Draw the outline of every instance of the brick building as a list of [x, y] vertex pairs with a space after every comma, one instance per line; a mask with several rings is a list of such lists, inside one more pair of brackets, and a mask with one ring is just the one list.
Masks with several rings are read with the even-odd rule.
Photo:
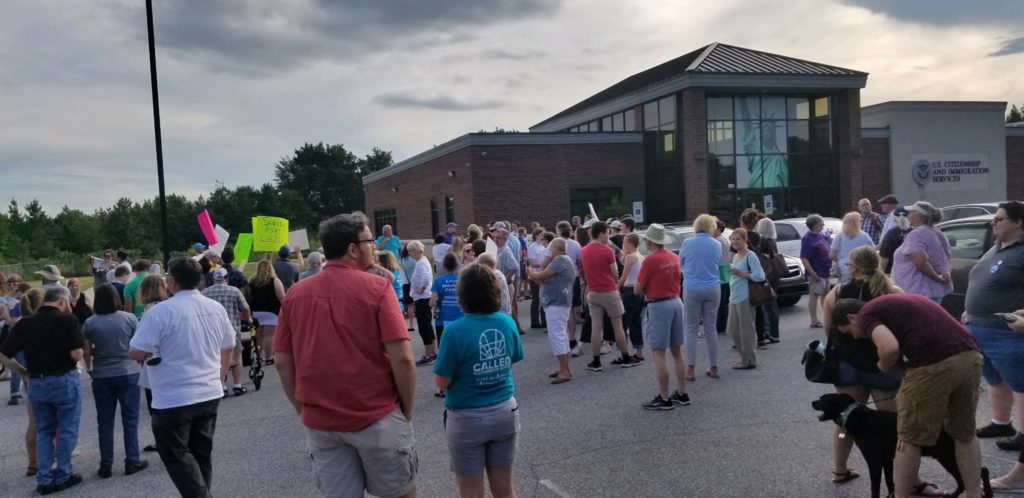
[[[1003, 103], [943, 103], [895, 102], [860, 108], [860, 91], [867, 83], [866, 73], [723, 44], [714, 43], [627, 78], [530, 128], [530, 133], [464, 135], [364, 178], [367, 214], [374, 218], [376, 230], [390, 222], [403, 237], [426, 238], [441, 231], [450, 220], [464, 225], [502, 219], [538, 221], [550, 227], [555, 221], [587, 213], [588, 201], [599, 210], [615, 202], [636, 209], [645, 223], [689, 220], [706, 211], [733, 222], [744, 208], [754, 205], [777, 218], [814, 212], [835, 217], [854, 207], [861, 196], [875, 199], [891, 191], [907, 201], [925, 199], [944, 206], [950, 198], [986, 201], [1024, 196], [1024, 129], [1002, 127]], [[924, 181], [910, 179], [923, 171], [921, 163], [935, 164]], [[951, 175], [969, 170], [942, 165], [976, 165], [963, 175]]]

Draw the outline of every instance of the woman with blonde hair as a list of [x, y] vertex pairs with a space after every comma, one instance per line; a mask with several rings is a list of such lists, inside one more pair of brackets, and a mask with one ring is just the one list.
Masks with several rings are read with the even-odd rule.
[[467, 228], [467, 234], [468, 238], [466, 239], [467, 244], [471, 244], [475, 241], [483, 238], [483, 231], [478, 225], [474, 224], [470, 224]]
[[390, 251], [383, 250], [379, 250], [375, 252], [377, 258], [376, 262], [368, 271], [388, 279], [391, 283], [396, 293], [400, 308], [404, 312], [406, 307], [402, 301], [402, 289], [400, 273], [400, 266], [398, 262]]
[[[883, 295], [903, 293], [883, 271], [878, 253], [873, 246], [860, 246], [850, 253], [846, 265], [851, 278], [849, 282], [836, 286], [823, 299], [825, 327], [829, 343], [827, 354], [831, 354], [838, 364], [837, 380], [835, 385], [837, 392], [850, 395], [860, 403], [867, 403], [869, 396], [875, 400], [876, 409], [896, 412], [895, 395], [901, 383], [901, 369], [894, 369], [884, 374], [877, 368], [878, 358], [877, 349], [870, 340], [857, 340], [834, 329], [831, 322], [832, 312], [838, 300], [848, 298], [859, 299], [866, 302]], [[842, 483], [858, 477], [858, 473], [846, 465], [854, 442], [843, 437], [841, 429], [835, 425], [832, 435], [834, 467], [832, 480], [836, 483]], [[926, 496], [942, 496], [943, 491], [934, 485], [919, 480], [918, 494], [923, 495], [925, 490], [930, 487]]]
[[864, 246], [874, 246], [873, 241], [869, 235], [861, 230], [862, 215], [854, 211], [846, 214], [843, 218], [841, 233], [834, 236], [831, 247], [830, 257], [838, 265], [839, 283], [848, 283], [851, 279], [847, 265], [850, 253], [856, 248]]
[[695, 235], [684, 240], [679, 252], [683, 275], [684, 333], [684, 343], [687, 359], [687, 381], [695, 381], [695, 366], [697, 359], [699, 330], [703, 321], [705, 343], [707, 350], [709, 365], [706, 375], [712, 378], [718, 378], [718, 356], [716, 326], [721, 294], [718, 267], [722, 251], [721, 244], [713, 237], [718, 225], [715, 217], [702, 213], [693, 223]]
[[[169, 297], [164, 277], [157, 274], [150, 274], [144, 278], [139, 287], [139, 292], [140, 300], [144, 307], [143, 315], [139, 319], [143, 319], [148, 311], [153, 307]], [[140, 370], [138, 385], [144, 388], [144, 393], [148, 411], [152, 416], [152, 392], [148, 377], [148, 367], [144, 362]], [[158, 449], [155, 444], [148, 444], [142, 450], [146, 452], [154, 452]]]
[[743, 370], [756, 368], [756, 353], [755, 348], [756, 334], [754, 326], [754, 309], [749, 300], [749, 282], [761, 283], [765, 281], [764, 271], [756, 255], [748, 249], [748, 234], [745, 228], [736, 228], [729, 237], [732, 248], [736, 253], [732, 261], [730, 271], [730, 299], [727, 331], [732, 337], [737, 351], [740, 355], [740, 361], [733, 365], [732, 369]]
[[455, 255], [459, 268], [463, 267], [462, 266], [463, 259], [465, 247], [467, 246], [466, 241], [462, 237], [456, 236], [452, 238], [449, 250], [449, 253]]
[[[37, 439], [36, 435], [37, 429], [31, 403], [26, 403], [28, 422], [25, 435], [25, 447], [28, 461], [25, 476], [35, 476], [38, 471]], [[20, 312], [19, 319], [35, 314], [42, 305], [45, 292], [42, 288], [32, 288], [21, 295], [18, 305]], [[24, 366], [27, 362], [23, 351], [15, 356], [15, 360]], [[24, 381], [27, 393], [28, 376], [24, 375], [20, 378]]]
[[259, 323], [257, 330], [256, 338], [260, 343], [267, 365], [274, 365], [273, 348], [273, 340], [282, 299], [286, 296], [283, 283], [276, 275], [271, 261], [265, 259], [258, 262], [256, 274], [250, 279], [247, 287], [248, 299], [253, 316]]

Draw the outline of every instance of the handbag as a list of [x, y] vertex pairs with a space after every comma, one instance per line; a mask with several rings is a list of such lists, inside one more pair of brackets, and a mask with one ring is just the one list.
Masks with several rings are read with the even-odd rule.
[[814, 340], [808, 344], [808, 348], [804, 351], [801, 363], [804, 367], [805, 378], [809, 381], [815, 383], [834, 384], [838, 376], [838, 366], [834, 360], [834, 351], [831, 347], [831, 334], [827, 343], [824, 347], [819, 340]]
[[[748, 293], [750, 305], [759, 306], [770, 302], [776, 299], [776, 293], [767, 280], [762, 282], [748, 281]], [[748, 268], [750, 267], [748, 259]]]

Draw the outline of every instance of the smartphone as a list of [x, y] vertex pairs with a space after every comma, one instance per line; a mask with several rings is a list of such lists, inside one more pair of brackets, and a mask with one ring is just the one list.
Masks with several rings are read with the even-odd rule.
[[1012, 323], [1021, 318], [1017, 315], [1012, 313], [996, 313], [997, 317], [998, 316], [1008, 323]]

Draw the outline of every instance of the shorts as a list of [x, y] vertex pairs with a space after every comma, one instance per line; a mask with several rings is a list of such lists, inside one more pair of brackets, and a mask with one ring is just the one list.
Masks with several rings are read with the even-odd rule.
[[260, 326], [276, 326], [278, 318], [277, 314], [271, 312], [259, 311], [253, 311], [252, 316], [258, 321]]
[[567, 325], [570, 312], [570, 308], [563, 306], [545, 306], [544, 310], [547, 321], [548, 336], [551, 349], [554, 356], [569, 354], [568, 333]]
[[243, 349], [240, 332], [236, 332], [236, 340], [230, 365], [230, 367], [238, 366], [242, 364], [242, 355]]
[[647, 343], [652, 350], [664, 350], [670, 347], [678, 347], [684, 344], [683, 302], [679, 299], [675, 298], [662, 301], [646, 303], [644, 322], [642, 326], [647, 338]]
[[575, 308], [583, 306], [582, 298], [582, 294], [580, 278], [577, 276], [574, 281], [572, 289], [572, 307]]
[[450, 468], [458, 476], [482, 476], [486, 468], [508, 468], [514, 465], [520, 428], [518, 406], [514, 397], [492, 406], [472, 409], [447, 409], [444, 414], [444, 425], [450, 457]]
[[936, 444], [941, 429], [945, 429], [956, 441], [968, 442], [975, 438], [975, 417], [979, 394], [979, 384], [983, 357], [975, 351], [965, 351], [937, 363], [921, 367], [910, 368], [906, 372], [897, 397], [898, 417], [898, 435], [901, 440], [919, 446], [930, 446]]
[[981, 349], [984, 356], [984, 360], [982, 373], [987, 383], [994, 386], [1005, 382], [1015, 392], [1024, 393], [1024, 335], [1010, 330], [1004, 330], [982, 327], [968, 323], [967, 326]]
[[619, 292], [615, 291], [609, 292], [591, 292], [587, 293], [587, 301], [592, 319], [596, 321], [602, 320], [605, 314], [611, 318], [621, 317], [625, 312], [624, 306]]
[[876, 372], [867, 372], [859, 369], [847, 362], [840, 362], [838, 368], [838, 374], [835, 386], [838, 387], [861, 386], [877, 391], [896, 391], [900, 387], [902, 379], [902, 372], [898, 369], [892, 369], [888, 373]]
[[323, 431], [305, 428], [313, 462], [314, 480], [321, 493], [326, 496], [351, 497], [362, 497], [366, 491], [375, 496], [392, 497], [406, 494], [414, 489], [418, 463], [418, 457], [414, 447], [413, 425], [403, 415], [400, 408], [396, 408], [386, 416], [360, 432], [345, 432]]
[[822, 295], [826, 295], [829, 290], [829, 286], [828, 279], [823, 277], [816, 281], [814, 280], [809, 280], [809, 294]]

